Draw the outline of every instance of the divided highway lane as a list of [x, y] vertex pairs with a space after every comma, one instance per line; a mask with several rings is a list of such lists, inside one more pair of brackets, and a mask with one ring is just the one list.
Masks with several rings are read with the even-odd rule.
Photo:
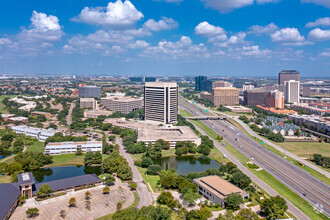
[[[330, 213], [330, 189], [328, 185], [314, 177], [307, 172], [298, 167], [274, 153], [265, 148], [261, 145], [242, 132], [223, 122], [214, 120], [213, 122], [209, 121], [202, 121], [207, 125], [224, 137], [224, 139], [249, 158], [254, 161], [269, 173], [312, 205], [328, 216]], [[209, 115], [197, 106], [183, 100], [187, 105], [195, 111], [190, 111], [195, 115]], [[184, 107], [186, 106], [179, 103]]]

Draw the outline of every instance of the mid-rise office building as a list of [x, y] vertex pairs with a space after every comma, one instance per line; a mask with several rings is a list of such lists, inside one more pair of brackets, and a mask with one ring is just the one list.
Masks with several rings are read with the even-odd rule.
[[216, 106], [224, 105], [225, 106], [233, 106], [239, 104], [239, 90], [233, 87], [218, 87], [212, 89], [212, 103]]
[[284, 82], [285, 94], [284, 92], [285, 97], [285, 101], [289, 103], [299, 103], [300, 97], [300, 83], [299, 81], [291, 80], [290, 81], [286, 81]]
[[158, 122], [166, 124], [170, 124], [178, 122], [177, 121], [178, 107], [178, 86], [176, 82], [145, 82], [144, 95], [145, 120]]
[[48, 137], [52, 137], [57, 131], [51, 128], [50, 129], [46, 129], [33, 127], [22, 125], [20, 126], [12, 126], [11, 128], [15, 133], [19, 133], [36, 138], [41, 141], [44, 142]]
[[93, 98], [80, 98], [80, 108], [87, 108], [96, 109], [97, 107], [97, 101]]
[[220, 80], [218, 81], [216, 81], [212, 82], [212, 90], [213, 88], [222, 87], [233, 87], [233, 84], [229, 82]]
[[127, 114], [133, 111], [138, 110], [143, 107], [143, 99], [141, 98], [136, 98], [125, 96], [111, 96], [109, 97], [101, 98], [101, 106], [106, 109], [110, 111], [116, 112], [120, 112], [126, 114]]
[[273, 107], [279, 109], [284, 109], [284, 93], [277, 90], [273, 91], [270, 91], [265, 94], [265, 106], [269, 107]]
[[284, 85], [285, 83], [283, 82], [293, 80], [301, 82], [300, 81], [300, 73], [298, 71], [294, 70], [281, 70], [283, 71], [279, 72], [278, 77], [278, 84], [280, 85]]
[[248, 90], [244, 91], [244, 105], [253, 106], [259, 105], [263, 105], [265, 100], [266, 90], [262, 89], [255, 89], [251, 90]]
[[156, 82], [156, 78], [154, 77], [145, 77], [145, 82]]
[[212, 81], [207, 79], [207, 77], [205, 76], [199, 76], [195, 77], [195, 91], [208, 91], [208, 92], [212, 91]]
[[85, 153], [90, 152], [90, 151], [95, 152], [97, 151], [102, 152], [102, 141], [86, 141], [82, 142], [56, 142], [48, 143], [45, 148], [44, 154], [49, 155], [57, 155], [75, 153], [80, 149]]
[[102, 90], [101, 87], [93, 86], [84, 86], [79, 88], [79, 98], [90, 98], [94, 97], [96, 98], [100, 98], [102, 94]]

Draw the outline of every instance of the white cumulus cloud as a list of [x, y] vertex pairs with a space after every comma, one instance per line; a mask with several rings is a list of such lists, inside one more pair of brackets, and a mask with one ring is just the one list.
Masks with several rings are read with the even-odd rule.
[[142, 13], [136, 9], [134, 5], [128, 0], [126, 0], [123, 2], [120, 0], [115, 1], [117, 2], [109, 2], [107, 7], [94, 7], [96, 8], [89, 7], [85, 7], [77, 17], [72, 20], [86, 23], [100, 25], [104, 25], [112, 27], [123, 27], [130, 26], [134, 24], [142, 18], [144, 17]]
[[326, 48], [323, 52], [320, 53], [320, 56], [326, 57], [330, 57], [330, 48]]
[[178, 27], [178, 22], [171, 18], [163, 17], [162, 18], [162, 19], [158, 21], [153, 20], [155, 19], [150, 19], [144, 23], [143, 27], [148, 29], [152, 31], [156, 31], [167, 30], [173, 29], [177, 27]]
[[313, 3], [317, 5], [321, 5], [325, 7], [330, 8], [330, 1], [328, 0], [301, 0], [302, 3]]
[[330, 30], [323, 30], [319, 28], [318, 28], [311, 30], [308, 36], [311, 40], [320, 41], [330, 40]]
[[226, 13], [234, 10], [240, 8], [250, 5], [254, 4], [254, 0], [202, 0], [206, 5], [208, 7], [212, 8], [221, 12], [222, 13]]
[[265, 34], [271, 34], [275, 32], [275, 31], [279, 29], [278, 28], [274, 23], [270, 23], [270, 24], [264, 26], [254, 25], [249, 28], [248, 34], [254, 34], [258, 35]]
[[281, 29], [272, 34], [271, 33], [271, 38], [273, 42], [296, 42], [303, 41], [306, 39], [302, 36], [301, 36], [298, 30], [299, 29], [293, 28], [285, 28]]
[[200, 23], [195, 27], [194, 32], [195, 30], [195, 34], [200, 35], [209, 36], [220, 35], [225, 34], [225, 30], [222, 28], [218, 26], [215, 26], [210, 24], [206, 21]]
[[318, 19], [314, 22], [308, 22], [306, 25], [306, 27], [310, 27], [325, 26], [330, 26], [330, 17], [323, 17], [325, 18], [320, 18]]

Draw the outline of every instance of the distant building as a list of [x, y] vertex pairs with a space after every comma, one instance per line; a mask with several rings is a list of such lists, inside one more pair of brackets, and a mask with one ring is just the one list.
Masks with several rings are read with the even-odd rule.
[[196, 76], [195, 79], [195, 91], [208, 91], [208, 92], [212, 91], [212, 82], [211, 80], [207, 80], [207, 77], [205, 76]]
[[285, 101], [289, 103], [299, 103], [300, 95], [300, 83], [299, 81], [291, 80], [289, 81], [285, 81], [284, 83], [285, 91], [284, 93], [285, 97]]
[[145, 77], [145, 82], [156, 82], [156, 78], [154, 77]]
[[20, 122], [27, 123], [28, 122], [28, 118], [26, 117], [12, 117], [8, 118], [9, 121], [15, 123], [16, 122]]
[[293, 80], [301, 82], [300, 81], [300, 73], [298, 71], [294, 70], [281, 70], [283, 71], [279, 72], [278, 77], [278, 84], [280, 85], [284, 85], [285, 83], [283, 82]]
[[50, 137], [54, 136], [57, 131], [53, 129], [46, 129], [33, 127], [22, 125], [18, 126], [12, 126], [11, 128], [15, 133], [19, 133], [36, 138], [41, 141], [43, 142], [49, 137]]
[[4, 122], [5, 121], [6, 121], [10, 118], [15, 116], [15, 114], [1, 114], [1, 116]]
[[129, 77], [130, 81], [133, 82], [143, 82], [143, 77]]
[[212, 82], [212, 90], [213, 88], [222, 87], [233, 87], [233, 84], [229, 82], [220, 80], [221, 81], [216, 81]]
[[238, 89], [231, 87], [218, 87], [212, 89], [212, 103], [216, 106], [224, 105], [225, 106], [229, 106], [238, 105], [239, 103], [239, 93]]
[[177, 122], [178, 108], [178, 86], [176, 82], [145, 82], [144, 95], [145, 120], [159, 122], [165, 124], [171, 124]]
[[255, 89], [251, 90], [245, 90], [244, 93], [244, 105], [253, 106], [260, 105], [264, 105], [265, 100], [266, 90], [260, 89]]
[[213, 203], [218, 204], [220, 204], [223, 208], [225, 205], [225, 198], [231, 194], [239, 194], [243, 199], [247, 198], [248, 200], [249, 196], [249, 193], [241, 189], [229, 182], [225, 180], [218, 176], [207, 176], [205, 177], [193, 179], [193, 181], [197, 186], [197, 190], [199, 194], [205, 198]]
[[307, 97], [310, 97], [311, 95], [311, 87], [309, 86], [303, 86], [303, 94], [302, 92], [303, 96]]
[[94, 97], [96, 98], [100, 98], [102, 94], [102, 90], [101, 87], [93, 86], [82, 86], [84, 87], [79, 87], [79, 98], [90, 98]]
[[52, 114], [48, 112], [34, 111], [30, 113], [32, 114], [30, 115], [34, 116], [43, 115], [48, 119], [52, 117]]
[[325, 131], [330, 132], [330, 121], [327, 120], [322, 117], [314, 115], [302, 115], [294, 114], [288, 116], [288, 119], [293, 121], [295, 123], [300, 125], [304, 125], [304, 127], [309, 128], [313, 130], [318, 130], [318, 131], [322, 129], [327, 130]]
[[86, 111], [85, 109], [84, 113], [84, 117], [87, 118], [95, 118], [95, 119], [99, 117], [97, 116], [108, 116], [113, 114], [113, 112], [112, 111], [102, 110], [88, 110]]
[[200, 94], [200, 98], [203, 100], [210, 100], [211, 102], [212, 98], [212, 94], [208, 92], [201, 92]]
[[49, 155], [57, 155], [75, 153], [80, 149], [85, 153], [90, 152], [90, 151], [95, 152], [97, 151], [102, 152], [102, 141], [85, 141], [83, 142], [56, 142], [48, 143], [45, 148], [44, 153], [44, 154]]
[[251, 113], [252, 111], [252, 109], [242, 106], [226, 106], [227, 109], [233, 112], [238, 113]]
[[264, 102], [266, 107], [272, 107], [280, 109], [284, 109], [284, 93], [277, 90], [273, 91], [270, 91], [265, 94], [265, 100]]
[[256, 87], [254, 85], [248, 84], [249, 85], [244, 84], [243, 87], [243, 91], [250, 90], [252, 90]]
[[143, 99], [141, 98], [136, 98], [124, 96], [111, 96], [109, 97], [101, 98], [101, 107], [102, 107], [110, 111], [116, 112], [120, 112], [126, 114], [127, 114], [133, 111], [138, 110], [143, 107]]
[[87, 108], [96, 109], [97, 107], [97, 101], [93, 98], [80, 98], [80, 108]]

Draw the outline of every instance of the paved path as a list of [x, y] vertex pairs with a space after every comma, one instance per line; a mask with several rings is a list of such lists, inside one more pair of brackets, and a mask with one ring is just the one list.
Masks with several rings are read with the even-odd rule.
[[[232, 118], [242, 126], [250, 135], [259, 139], [263, 141], [272, 147], [284, 154], [284, 149], [275, 144], [261, 136], [256, 133], [246, 124], [240, 120], [236, 117], [227, 115], [227, 116]], [[305, 160], [294, 154], [286, 150], [286, 155], [290, 157], [311, 168], [329, 178], [330, 178], [330, 173], [317, 166], [310, 162]]]
[[73, 109], [75, 106], [75, 104], [73, 103], [71, 103], [68, 114], [66, 118], [68, 126], [69, 125], [71, 125], [72, 121], [72, 117], [71, 117]]
[[137, 182], [137, 192], [139, 196], [139, 202], [137, 206], [138, 209], [142, 208], [144, 206], [148, 206], [152, 204], [153, 200], [152, 195], [149, 191], [147, 186], [144, 181], [141, 174], [139, 172], [137, 168], [134, 164], [134, 162], [132, 158], [129, 153], [126, 152], [122, 143], [122, 139], [120, 137], [116, 137], [116, 143], [120, 146], [119, 151], [122, 156], [127, 160], [132, 170], [133, 174], [133, 180], [136, 184]]
[[[3, 162], [12, 158], [16, 156], [16, 154], [13, 154], [13, 155], [6, 157], [1, 160], [0, 161], [1, 162]], [[24, 148], [22, 152], [25, 152], [27, 148], [26, 147], [25, 145]]]

